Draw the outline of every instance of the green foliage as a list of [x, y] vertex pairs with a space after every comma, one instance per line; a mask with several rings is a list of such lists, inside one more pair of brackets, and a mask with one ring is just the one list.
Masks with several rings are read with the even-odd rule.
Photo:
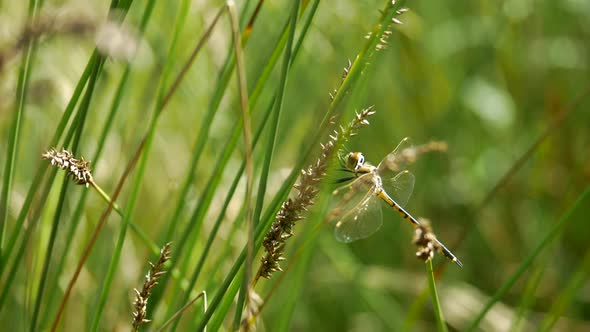
[[[134, 308], [148, 319], [134, 328], [153, 331], [169, 320], [168, 330], [232, 330], [240, 326], [275, 331], [298, 330], [373, 331], [414, 330], [590, 330], [587, 299], [580, 293], [590, 270], [587, 221], [590, 168], [588, 112], [590, 89], [589, 37], [590, 7], [583, 1], [475, 1], [452, 7], [445, 1], [243, 1], [238, 3], [239, 28], [233, 28], [225, 2], [97, 0], [51, 9], [41, 0], [1, 3], [0, 46], [0, 176], [0, 321], [6, 330], [99, 330], [132, 329]], [[347, 245], [335, 241], [327, 215], [332, 212], [331, 191], [342, 174], [334, 167], [336, 154], [326, 142], [337, 144], [333, 150], [360, 151], [375, 165], [408, 135], [416, 145], [433, 141], [445, 141], [448, 152], [419, 155], [410, 168], [417, 179], [407, 211], [431, 219], [433, 231], [463, 262], [462, 270], [437, 254], [425, 271], [412, 243], [412, 229], [392, 210], [383, 209], [384, 226], [371, 237]], [[40, 157], [44, 151], [64, 148], [91, 162], [92, 180], [87, 187], [76, 185], [66, 164], [59, 170]], [[258, 270], [268, 247], [262, 243], [278, 217], [299, 209], [281, 233], [273, 271], [262, 274]], [[335, 139], [358, 112], [373, 105], [375, 112], [353, 138]], [[302, 171], [329, 170], [319, 185], [312, 179], [293, 190]], [[292, 207], [298, 190], [305, 190], [310, 205]], [[161, 248], [170, 241], [170, 254], [155, 267]], [[139, 303], [132, 303], [145, 280], [151, 280]], [[157, 277], [145, 278], [147, 271], [157, 271]]]

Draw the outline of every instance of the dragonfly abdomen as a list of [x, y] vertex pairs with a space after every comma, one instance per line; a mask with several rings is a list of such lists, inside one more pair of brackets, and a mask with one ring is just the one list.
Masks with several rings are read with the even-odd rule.
[[378, 197], [385, 201], [385, 202], [395, 210], [396, 210], [401, 217], [405, 220], [409, 222], [413, 227], [420, 225], [420, 223], [411, 215], [407, 212], [397, 203], [383, 190], [381, 189], [376, 193]]
[[[380, 198], [386, 202], [391, 207], [398, 212], [398, 213], [403, 219], [407, 221], [414, 227], [421, 225], [414, 217], [407, 212], [397, 203], [382, 189], [381, 189], [375, 194]], [[438, 240], [436, 241], [442, 251], [443, 255], [455, 263], [462, 268], [462, 264], [451, 251]]]

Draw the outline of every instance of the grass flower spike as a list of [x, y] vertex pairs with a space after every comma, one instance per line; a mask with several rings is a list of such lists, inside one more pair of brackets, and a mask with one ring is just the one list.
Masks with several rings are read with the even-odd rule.
[[154, 264], [150, 262], [149, 263], [151, 267], [145, 277], [145, 280], [141, 291], [134, 289], [136, 296], [134, 303], [135, 310], [133, 313], [133, 331], [138, 331], [140, 325], [150, 322], [147, 318], [147, 304], [152, 288], [158, 284], [157, 280], [165, 273], [164, 268], [164, 263], [170, 259], [170, 249], [171, 243], [167, 243], [162, 247], [158, 261]]
[[51, 165], [56, 166], [61, 169], [66, 171], [69, 176], [78, 184], [87, 186], [94, 183], [92, 175], [89, 161], [84, 160], [84, 158], [78, 159], [74, 158], [72, 153], [70, 151], [63, 149], [59, 151], [53, 148], [42, 154], [42, 158], [50, 161]]

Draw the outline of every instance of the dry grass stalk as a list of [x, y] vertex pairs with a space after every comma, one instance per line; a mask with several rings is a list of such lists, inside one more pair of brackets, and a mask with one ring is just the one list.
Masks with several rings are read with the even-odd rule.
[[163, 246], [160, 252], [160, 256], [156, 264], [149, 262], [151, 267], [145, 277], [145, 280], [141, 291], [134, 289], [136, 296], [134, 303], [135, 310], [133, 313], [133, 331], [138, 331], [140, 325], [150, 322], [147, 318], [147, 304], [152, 288], [158, 284], [157, 280], [165, 273], [164, 268], [164, 263], [170, 259], [170, 249], [171, 243], [169, 242]]
[[263, 242], [266, 253], [262, 259], [262, 263], [254, 281], [256, 282], [259, 277], [270, 278], [275, 271], [281, 271], [280, 262], [286, 259], [283, 256], [285, 245], [285, 241], [293, 235], [293, 227], [297, 221], [303, 219], [303, 213], [314, 204], [314, 200], [319, 191], [319, 184], [326, 172], [336, 148], [340, 146], [351, 137], [356, 135], [356, 131], [363, 126], [369, 124], [367, 118], [375, 113], [372, 106], [358, 113], [353, 121], [346, 127], [341, 127], [340, 130], [335, 130], [326, 144], [321, 144], [321, 154], [314, 164], [301, 171], [298, 182], [294, 187], [297, 192], [294, 198], [290, 198], [285, 201], [277, 214], [274, 222], [266, 236]]

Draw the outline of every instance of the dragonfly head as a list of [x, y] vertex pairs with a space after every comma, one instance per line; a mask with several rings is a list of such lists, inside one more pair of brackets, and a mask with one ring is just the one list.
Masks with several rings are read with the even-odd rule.
[[360, 152], [351, 152], [347, 154], [345, 161], [345, 167], [349, 170], [355, 173], [357, 173], [359, 170], [363, 165], [365, 161], [365, 159], [364, 155]]

